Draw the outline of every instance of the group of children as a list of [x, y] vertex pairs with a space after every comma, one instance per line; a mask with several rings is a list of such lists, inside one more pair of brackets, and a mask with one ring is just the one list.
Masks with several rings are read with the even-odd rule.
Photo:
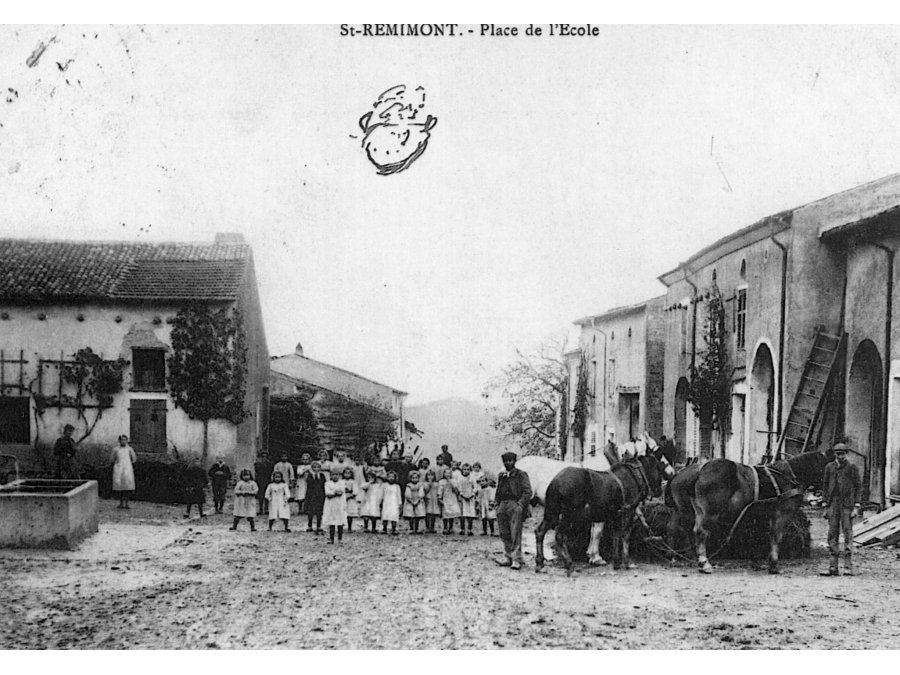
[[418, 467], [407, 472], [387, 469], [390, 462], [375, 457], [360, 466], [346, 458], [345, 453], [337, 452], [333, 461], [323, 450], [316, 462], [305, 452], [296, 468], [284, 457], [276, 464], [263, 494], [250, 471], [243, 470], [234, 489], [234, 521], [231, 529], [236, 530], [241, 518], [247, 518], [251, 530], [255, 530], [255, 517], [264, 506], [258, 498], [263, 496], [268, 505], [269, 530], [281, 519], [285, 531], [290, 532], [291, 502], [298, 502], [300, 513], [307, 514], [307, 532], [324, 533], [323, 527], [328, 527], [329, 544], [342, 540], [344, 531], [351, 532], [354, 519], [362, 518], [364, 532], [379, 532], [397, 535], [398, 522], [404, 517], [412, 534], [436, 533], [437, 520], [442, 521], [444, 535], [453, 534], [455, 519], [459, 520], [459, 532], [472, 537], [475, 519], [481, 519], [483, 536], [494, 535], [496, 516], [494, 501], [496, 482], [484, 474], [479, 462], [471, 464], [455, 462], [445, 467], [439, 456], [433, 470], [428, 459], [419, 460]]

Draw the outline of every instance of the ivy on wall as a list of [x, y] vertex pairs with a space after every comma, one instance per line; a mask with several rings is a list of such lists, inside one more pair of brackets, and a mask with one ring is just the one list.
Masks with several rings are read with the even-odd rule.
[[172, 352], [168, 358], [168, 384], [175, 406], [184, 410], [191, 419], [200, 420], [203, 424], [202, 462], [206, 462], [208, 454], [208, 425], [211, 420], [223, 419], [235, 424], [241, 423], [249, 415], [244, 406], [247, 371], [247, 346], [242, 317], [239, 311], [224, 309], [214, 310], [200, 303], [192, 303], [179, 310], [173, 321], [171, 335]]
[[730, 418], [731, 372], [728, 355], [724, 304], [717, 287], [713, 286], [707, 296], [707, 310], [704, 322], [703, 333], [705, 348], [698, 356], [697, 363], [692, 369], [689, 393], [689, 399], [694, 411], [703, 424], [712, 424], [715, 420], [722, 426], [727, 425]]
[[572, 430], [576, 438], [583, 444], [588, 420], [591, 394], [589, 386], [587, 362], [586, 356], [582, 354], [578, 375], [576, 390], [576, 397], [573, 412]]
[[[64, 383], [74, 386], [74, 394], [62, 393], [55, 395], [45, 395], [41, 393], [33, 393], [36, 417], [41, 417], [46, 409], [51, 407], [75, 409], [84, 425], [83, 434], [75, 441], [78, 445], [91, 435], [102, 417], [104, 410], [113, 407], [114, 396], [123, 390], [124, 370], [130, 363], [125, 359], [105, 360], [88, 346], [79, 350], [67, 361], [42, 361], [40, 368], [47, 364], [53, 364], [61, 370], [60, 377]], [[88, 411], [93, 411], [93, 420], [88, 419]]]
[[568, 412], [569, 406], [568, 393], [569, 381], [566, 377], [562, 383], [560, 395], [560, 402], [558, 407], [560, 418], [558, 426], [558, 445], [559, 457], [564, 460], [566, 456], [567, 451], [568, 431], [569, 427], [568, 420]]

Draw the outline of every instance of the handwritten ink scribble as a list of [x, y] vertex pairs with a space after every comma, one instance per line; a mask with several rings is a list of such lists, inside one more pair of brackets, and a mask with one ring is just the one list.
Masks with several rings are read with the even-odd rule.
[[406, 170], [424, 153], [430, 138], [430, 132], [437, 123], [437, 118], [424, 113], [425, 103], [425, 89], [420, 86], [409, 93], [405, 85], [397, 85], [383, 92], [373, 104], [373, 109], [360, 118], [359, 125], [364, 133], [362, 144], [369, 160], [378, 170], [378, 175], [390, 175]]
[[40, 41], [31, 54], [26, 60], [27, 67], [32, 68], [36, 66], [47, 48], [56, 41], [56, 36], [53, 36], [46, 44]]

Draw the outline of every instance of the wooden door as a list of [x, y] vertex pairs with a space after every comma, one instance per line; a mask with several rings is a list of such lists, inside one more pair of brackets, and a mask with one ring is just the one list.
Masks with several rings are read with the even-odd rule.
[[132, 399], [130, 409], [130, 439], [132, 447], [138, 452], [166, 452], [167, 447], [166, 422], [166, 400], [154, 400]]

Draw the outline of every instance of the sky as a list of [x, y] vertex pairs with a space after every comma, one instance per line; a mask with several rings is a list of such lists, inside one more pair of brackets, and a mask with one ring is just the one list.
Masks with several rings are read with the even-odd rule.
[[[241, 232], [254, 251], [270, 354], [290, 354], [299, 341], [308, 355], [409, 392], [409, 405], [455, 396], [477, 402], [486, 382], [521, 350], [569, 332], [575, 319], [665, 293], [657, 277], [712, 241], [767, 215], [900, 171], [900, 31], [876, 27], [602, 27], [597, 37], [491, 37], [472, 34], [441, 38], [342, 38], [338, 26], [244, 27], [163, 26], [0, 26], [0, 237], [211, 241], [217, 232]], [[383, 91], [396, 84], [425, 87], [427, 112], [438, 119], [425, 152], [406, 172], [379, 176], [361, 147], [359, 121]], [[30, 58], [39, 42], [47, 46], [36, 62]]]

